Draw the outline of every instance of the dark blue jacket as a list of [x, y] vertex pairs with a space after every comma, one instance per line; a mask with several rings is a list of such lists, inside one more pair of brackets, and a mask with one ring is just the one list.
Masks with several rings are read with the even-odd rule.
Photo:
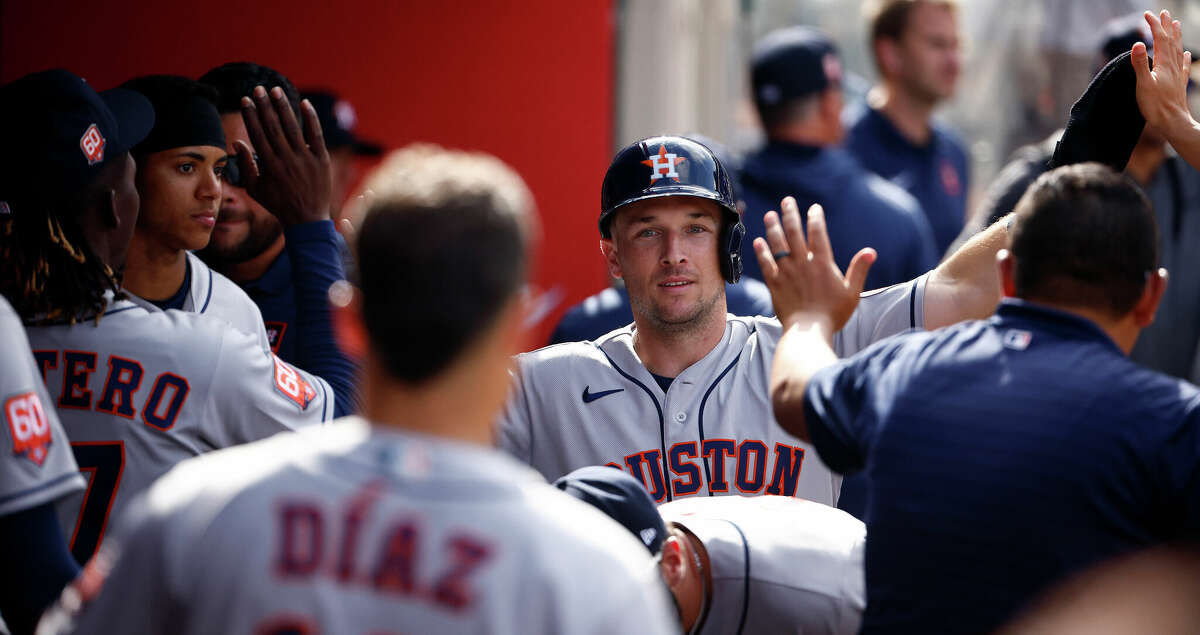
[[[807, 209], [814, 202], [823, 205], [836, 262], [844, 270], [858, 249], [872, 246], [879, 254], [868, 276], [867, 289], [875, 289], [910, 280], [933, 268], [937, 263], [931, 230], [916, 201], [901, 189], [866, 171], [845, 151], [835, 148], [821, 148], [781, 142], [769, 142], [767, 146], [747, 157], [740, 176], [746, 204], [745, 223], [747, 230], [746, 244], [765, 233], [763, 216], [766, 211], [778, 209], [783, 196], [795, 196], [805, 222]], [[745, 274], [760, 279], [762, 274], [752, 250], [745, 249]]]
[[[634, 320], [627, 291], [623, 288], [611, 287], [587, 298], [567, 311], [552, 333], [549, 344], [593, 340], [613, 330], [626, 326]], [[743, 278], [738, 284], [726, 284], [727, 311], [737, 316], [774, 315], [771, 297], [765, 284], [751, 278]], [[747, 246], [742, 253], [754, 256]]]
[[864, 105], [850, 112], [847, 123], [846, 149], [867, 169], [901, 187], [917, 199], [932, 228], [938, 257], [942, 256], [964, 227], [969, 177], [967, 154], [962, 142], [938, 122], [931, 122], [932, 138], [925, 146], [917, 146], [908, 141], [883, 114]]

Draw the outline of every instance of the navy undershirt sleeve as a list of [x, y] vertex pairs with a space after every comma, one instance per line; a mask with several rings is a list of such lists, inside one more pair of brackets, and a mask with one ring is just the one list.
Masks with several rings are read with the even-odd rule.
[[284, 230], [291, 266], [296, 305], [297, 351], [295, 365], [326, 380], [335, 393], [335, 416], [343, 416], [356, 411], [354, 381], [356, 370], [354, 362], [342, 353], [335, 341], [327, 293], [333, 283], [345, 277], [336, 231], [331, 220], [293, 225]]
[[64, 587], [77, 576], [79, 568], [65, 543], [52, 502], [0, 518], [0, 612], [13, 635], [32, 633], [43, 611], [58, 598]]

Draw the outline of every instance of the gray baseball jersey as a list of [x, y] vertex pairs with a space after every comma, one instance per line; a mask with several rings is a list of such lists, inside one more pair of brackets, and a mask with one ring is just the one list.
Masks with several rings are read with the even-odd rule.
[[148, 312], [130, 301], [113, 302], [98, 324], [93, 319], [79, 324], [27, 328], [29, 339], [46, 385], [70, 440], [79, 468], [88, 475], [88, 491], [59, 501], [59, 520], [77, 558], [86, 560], [103, 538], [108, 519], [119, 514], [128, 500], [179, 461], [212, 450], [263, 438], [277, 432], [332, 420], [334, 398], [325, 381], [286, 364], [260, 346], [257, 338], [232, 328], [222, 320], [183, 311]]
[[[264, 351], [270, 351], [271, 347], [261, 312], [256, 304], [243, 289], [221, 274], [214, 271], [192, 252], [185, 252], [191, 272], [190, 283], [181, 310], [216, 317], [225, 321], [242, 332], [256, 336]], [[156, 305], [126, 291], [129, 300], [151, 312], [162, 311]]]
[[839, 509], [800, 499], [775, 496], [694, 498], [667, 503], [659, 508], [664, 520], [682, 525], [703, 543], [709, 558], [713, 586], [710, 604], [698, 633], [727, 635], [758, 633], [857, 634], [865, 604], [864, 554], [866, 531], [864, 523]]
[[39, 374], [21, 321], [7, 300], [0, 296], [0, 374], [0, 399], [3, 405], [4, 433], [0, 435], [0, 517], [36, 507], [58, 499], [84, 488], [84, 481], [78, 470], [57, 414]]
[[79, 616], [77, 633], [253, 633], [258, 634], [479, 633], [678, 633], [678, 622], [656, 567], [643, 546], [627, 531], [599, 511], [545, 485], [538, 474], [495, 450], [372, 426], [353, 416], [330, 425], [215, 453], [180, 464], [139, 498], [101, 553], [114, 564], [103, 589]]
[[[552, 480], [580, 467], [605, 464], [625, 470], [641, 480], [658, 503], [695, 495], [792, 495], [831, 505], [836, 504], [841, 479], [822, 463], [812, 446], [785, 432], [775, 421], [769, 391], [770, 369], [782, 326], [774, 318], [729, 316], [721, 342], [706, 356], [680, 373], [665, 392], [639, 359], [633, 347], [633, 325], [611, 332], [595, 341], [560, 344], [517, 356], [515, 390], [497, 426], [497, 445]], [[880, 338], [922, 325], [925, 277], [865, 294], [853, 316], [835, 337], [834, 348], [841, 356], [850, 355]]]

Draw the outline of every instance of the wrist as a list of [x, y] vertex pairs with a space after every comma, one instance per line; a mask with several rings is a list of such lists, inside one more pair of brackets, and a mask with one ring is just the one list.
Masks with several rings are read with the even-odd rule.
[[797, 311], [781, 317], [781, 322], [785, 331], [793, 328], [802, 331], [810, 331], [815, 330], [827, 338], [832, 335], [834, 319], [826, 313], [814, 311]]
[[1200, 128], [1187, 109], [1173, 109], [1166, 117], [1161, 133], [1172, 143], [1200, 135]]

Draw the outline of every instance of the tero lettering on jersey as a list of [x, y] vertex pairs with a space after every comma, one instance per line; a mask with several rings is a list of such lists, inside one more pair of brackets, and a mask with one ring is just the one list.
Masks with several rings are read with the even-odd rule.
[[769, 453], [767, 445], [763, 441], [748, 439], [739, 443], [732, 439], [706, 439], [700, 443], [693, 441], [677, 443], [670, 448], [665, 462], [659, 449], [642, 451], [624, 457], [622, 465], [611, 461], [608, 466], [626, 470], [641, 481], [656, 502], [665, 501], [667, 492], [663, 474], [669, 474], [671, 495], [675, 498], [697, 494], [705, 482], [712, 493], [728, 493], [732, 491], [745, 495], [767, 494], [772, 495], [795, 496], [805, 453], [805, 449], [776, 442], [773, 451], [773, 465], [768, 472]]
[[152, 379], [144, 377], [143, 365], [138, 361], [110, 354], [107, 360], [107, 369], [98, 369], [106, 377], [98, 394], [90, 388], [90, 380], [98, 368], [98, 356], [95, 352], [77, 351], [38, 350], [33, 353], [45, 382], [49, 370], [62, 368], [62, 389], [56, 404], [58, 408], [98, 411], [133, 420], [139, 415], [145, 424], [162, 431], [169, 430], [174, 424], [187, 398], [190, 388], [187, 379], [175, 373], [164, 372]]

